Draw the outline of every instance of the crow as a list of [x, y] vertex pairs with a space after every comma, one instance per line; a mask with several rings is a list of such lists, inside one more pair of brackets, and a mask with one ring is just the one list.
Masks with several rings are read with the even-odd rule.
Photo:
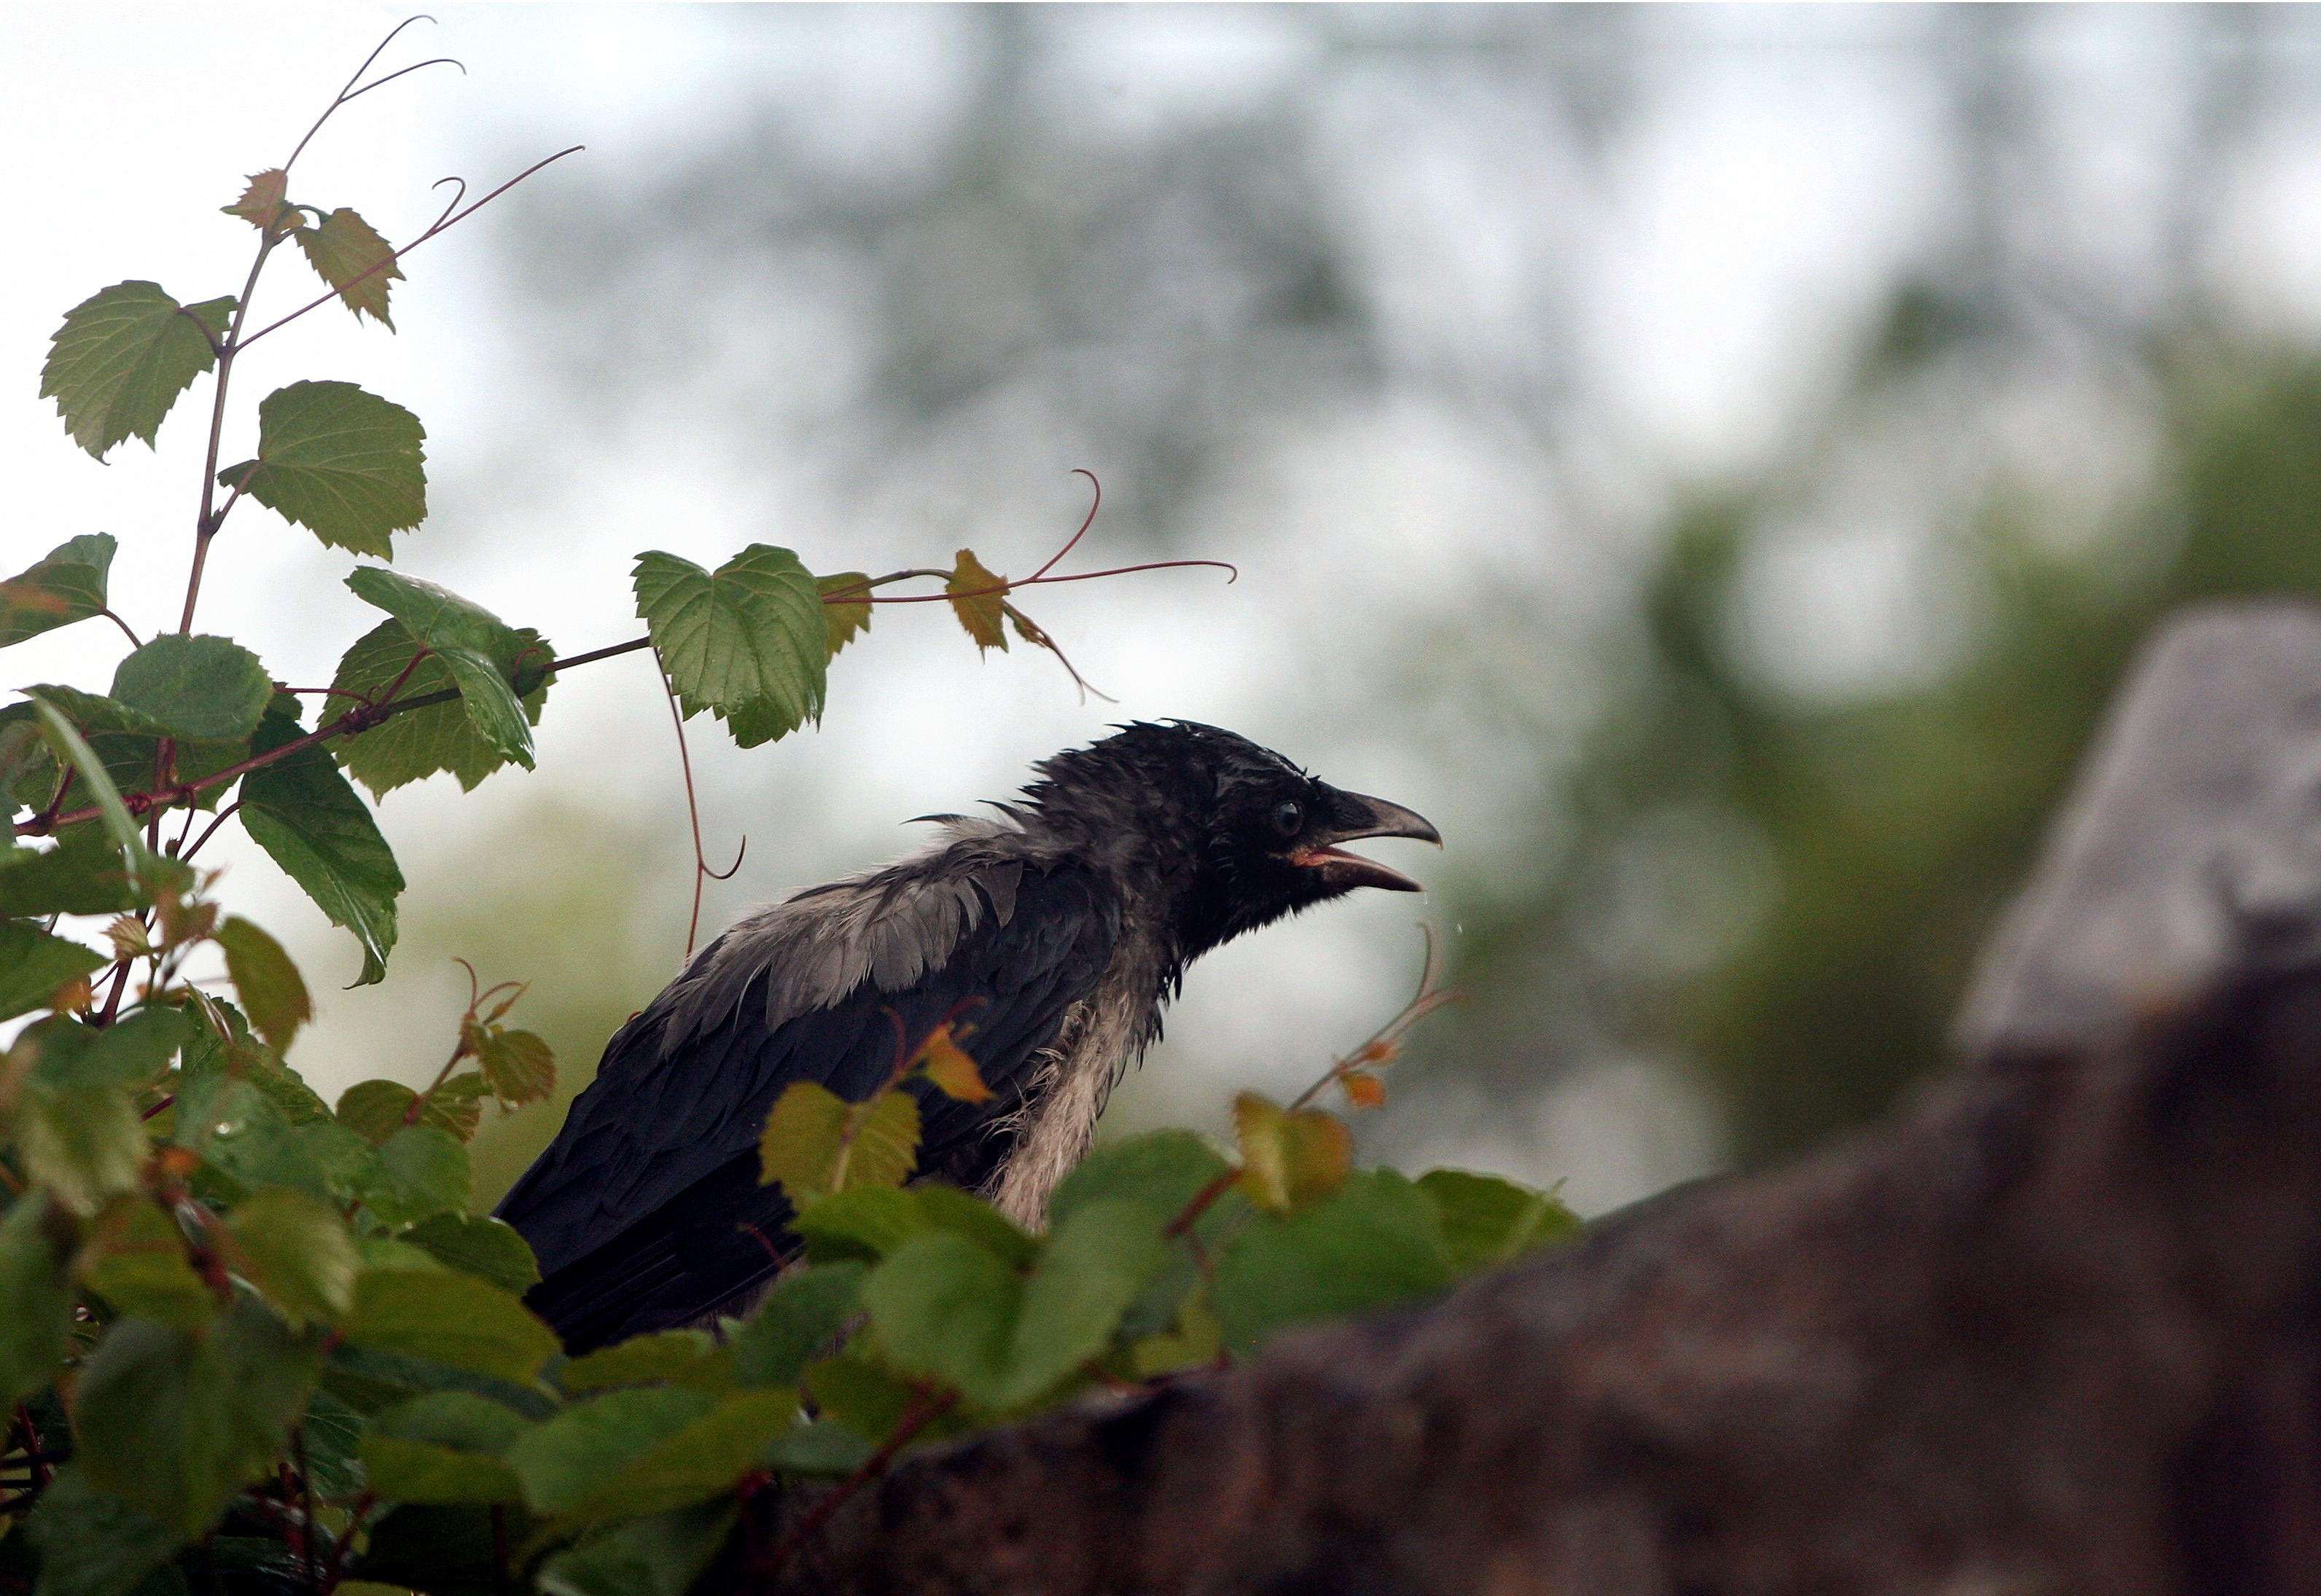
[[816, 1081], [850, 1102], [883, 1089], [904, 1047], [949, 1020], [994, 1095], [980, 1104], [948, 1098], [914, 1080], [924, 1120], [918, 1173], [984, 1195], [1017, 1221], [1036, 1227], [1053, 1187], [1084, 1155], [1108, 1091], [1151, 1042], [1191, 959], [1245, 932], [1361, 886], [1416, 892], [1416, 881], [1335, 845], [1361, 838], [1441, 839], [1425, 819], [1397, 804], [1334, 788], [1246, 739], [1206, 725], [1174, 721], [1125, 725], [1115, 735], [1041, 762], [1017, 801], [991, 803], [997, 818], [931, 815], [943, 829], [928, 850], [881, 869], [798, 893], [742, 920], [702, 950], [670, 985], [617, 1032], [557, 1137], [496, 1210], [530, 1241], [544, 1274], [526, 1299], [577, 1353], [633, 1335], [741, 1311], [797, 1247], [779, 1187], [760, 1184], [758, 1140], [771, 1103], [790, 1082]]

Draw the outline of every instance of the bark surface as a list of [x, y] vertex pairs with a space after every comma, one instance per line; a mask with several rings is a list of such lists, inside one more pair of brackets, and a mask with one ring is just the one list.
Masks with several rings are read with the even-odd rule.
[[1508, 1269], [1424, 1308], [1288, 1338], [1243, 1367], [914, 1455], [846, 1505], [769, 1581], [736, 1558], [712, 1582], [762, 1592], [1087, 1595], [1101, 1592], [1602, 1593], [2082, 1592], [2268, 1596], [2321, 1585], [2321, 615], [2271, 604], [2205, 612], [2176, 623], [2147, 654], [1964, 1008], [1959, 1068], [1891, 1125], [1782, 1173], [1679, 1191], [1597, 1227], [1579, 1247]]

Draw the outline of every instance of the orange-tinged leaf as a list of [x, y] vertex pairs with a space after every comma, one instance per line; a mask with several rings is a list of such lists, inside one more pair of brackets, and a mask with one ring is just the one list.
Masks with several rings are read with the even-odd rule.
[[779, 1183], [793, 1205], [801, 1208], [834, 1192], [864, 1186], [900, 1186], [915, 1168], [920, 1128], [916, 1102], [906, 1093], [892, 1089], [862, 1103], [849, 1103], [816, 1083], [795, 1082], [786, 1088], [769, 1112], [760, 1138], [761, 1183]]
[[284, 201], [287, 189], [287, 173], [280, 169], [269, 169], [250, 177], [248, 188], [235, 204], [221, 208], [223, 213], [241, 217], [262, 230], [273, 228], [283, 219], [285, 213]]
[[1262, 1096], [1244, 1092], [1236, 1098], [1234, 1107], [1237, 1138], [1242, 1158], [1242, 1184], [1253, 1202], [1277, 1211], [1289, 1211], [1332, 1194], [1343, 1185], [1352, 1167], [1352, 1137], [1344, 1123], [1333, 1115], [1315, 1110], [1286, 1111]]
[[[853, 638], [869, 629], [873, 611], [869, 600], [869, 576], [860, 572], [849, 572], [817, 577], [817, 588], [823, 595], [828, 655], [833, 658]], [[832, 594], [849, 595], [833, 601]]]
[[951, 608], [962, 627], [981, 650], [1009, 648], [1005, 629], [1006, 579], [986, 569], [970, 549], [957, 550], [955, 567], [946, 585]]
[[1374, 1075], [1361, 1071], [1347, 1071], [1340, 1078], [1350, 1106], [1358, 1110], [1376, 1109], [1383, 1105], [1387, 1096], [1384, 1083]]
[[319, 226], [299, 228], [294, 237], [318, 275], [338, 293], [350, 313], [368, 314], [393, 330], [388, 312], [389, 280], [403, 279], [393, 248], [354, 211], [343, 206], [329, 213]]
[[974, 1059], [960, 1047], [949, 1021], [935, 1027], [923, 1042], [914, 1063], [938, 1089], [952, 1099], [977, 1103], [989, 1101], [994, 1094], [981, 1077]]

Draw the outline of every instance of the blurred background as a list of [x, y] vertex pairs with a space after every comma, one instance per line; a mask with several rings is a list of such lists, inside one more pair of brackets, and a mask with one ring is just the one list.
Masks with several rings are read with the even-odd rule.
[[[1411, 860], [1431, 893], [1343, 903], [1223, 951], [1195, 971], [1162, 1046], [1118, 1093], [1106, 1126], [1224, 1125], [1235, 1088], [1291, 1093], [1405, 1001], [1431, 918], [1467, 1002], [1424, 1029], [1361, 1131], [1366, 1156], [1554, 1180], [1591, 1212], [1698, 1173], [1783, 1157], [1877, 1114], [1943, 1057], [1947, 1014], [2122, 668], [2158, 613], [2190, 600], [2321, 580], [2321, 17], [2297, 6], [450, 7], [398, 39], [380, 64], [459, 56], [351, 105], [302, 159], [293, 197], [354, 205], [395, 240], [425, 225], [446, 172], [483, 186], [569, 143], [589, 146], [405, 263], [394, 336], [327, 307], [250, 357], [227, 458], [269, 387], [304, 376], [357, 379], [427, 422], [433, 513], [396, 558], [577, 652], [634, 636], [629, 558], [662, 547], [714, 566], [751, 540], [790, 545], [816, 570], [944, 565], [960, 546], [1020, 576], [1079, 524], [1089, 468], [1106, 494], [1077, 568], [1178, 557], [1232, 560], [1241, 577], [1179, 570], [1036, 591], [1026, 606], [1115, 703], [1085, 701], [1046, 655], [978, 655], [937, 605], [891, 609], [835, 664], [825, 726], [748, 754], [692, 727], [709, 853], [743, 866], [707, 894], [705, 936], [749, 905], [910, 847], [904, 817], [1006, 795], [1032, 760], [1133, 716], [1214, 721], [1435, 819], [1450, 847]], [[85, 530], [121, 536], [116, 605], [145, 625], [175, 614], [200, 457], [195, 406], [98, 467], [33, 394], [60, 313], [107, 282], [150, 277], [187, 302], [239, 284], [250, 234], [215, 210], [287, 149], [400, 11], [334, 7], [14, 7], [0, 13], [0, 133], [18, 155], [17, 245], [0, 263], [8, 569]], [[672, 733], [650, 666], [635, 656], [569, 674], [549, 699], [539, 770], [398, 791], [380, 812], [411, 882], [390, 979], [349, 993], [355, 952], [229, 827], [226, 893], [292, 942], [324, 1005], [294, 1059], [328, 1094], [365, 1075], [432, 1076], [467, 995], [453, 955], [532, 988], [514, 1018], [547, 1033], [577, 1088], [606, 1035], [678, 967], [692, 869]], [[203, 616], [306, 685], [369, 624], [337, 556], [250, 504], [216, 549]], [[88, 623], [12, 650], [6, 683], [106, 678], [118, 637]], [[483, 1178], [503, 1185], [554, 1129], [561, 1100], [487, 1132]], [[316, 291], [287, 256], [262, 294], [287, 309]]]

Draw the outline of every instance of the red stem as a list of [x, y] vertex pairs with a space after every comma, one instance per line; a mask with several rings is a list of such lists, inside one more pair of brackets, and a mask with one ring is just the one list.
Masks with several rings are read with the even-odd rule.
[[757, 1560], [756, 1572], [760, 1578], [772, 1579], [849, 1500], [885, 1472], [896, 1456], [926, 1427], [951, 1410], [960, 1401], [960, 1392], [952, 1390], [937, 1398], [917, 1397], [890, 1436], [856, 1471], [812, 1505], [769, 1555]]

